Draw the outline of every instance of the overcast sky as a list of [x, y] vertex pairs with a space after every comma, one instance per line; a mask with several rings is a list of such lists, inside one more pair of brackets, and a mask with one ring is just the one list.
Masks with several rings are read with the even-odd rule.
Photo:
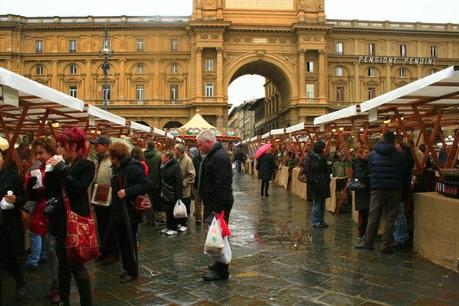
[[[73, 2], [58, 0], [0, 0], [0, 14], [16, 14], [26, 16], [79, 16], [92, 15], [96, 16], [119, 15], [141, 16], [160, 15], [184, 16], [191, 15], [192, 7], [192, 0], [132, 0], [119, 2], [112, 0], [80, 0]], [[459, 0], [453, 0], [355, 0], [325, 0], [326, 15], [328, 19], [348, 19], [401, 21], [414, 22], [419, 21], [423, 22], [454, 23], [459, 23]], [[245, 100], [264, 96], [263, 86], [264, 78], [252, 76], [243, 76], [233, 82], [229, 88], [229, 102], [236, 105]]]

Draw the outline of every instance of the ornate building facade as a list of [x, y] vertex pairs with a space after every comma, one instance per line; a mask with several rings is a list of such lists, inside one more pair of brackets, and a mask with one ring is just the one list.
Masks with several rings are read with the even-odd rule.
[[[228, 87], [233, 80], [245, 74], [258, 74], [267, 78], [265, 114], [268, 125], [274, 128], [291, 125], [303, 121], [311, 122], [314, 117], [374, 97], [446, 67], [459, 62], [459, 25], [326, 19], [323, 0], [193, 0], [193, 14], [188, 17], [25, 17], [13, 15], [0, 15], [0, 66], [82, 99], [86, 102], [102, 106], [105, 97], [109, 101], [108, 109], [129, 119], [144, 122], [151, 126], [162, 128], [183, 124], [198, 112], [213, 125], [223, 129], [228, 123]], [[102, 69], [104, 59], [102, 51], [104, 47], [110, 50], [108, 61], [110, 68], [106, 79]], [[103, 40], [106, 29], [109, 39]]]

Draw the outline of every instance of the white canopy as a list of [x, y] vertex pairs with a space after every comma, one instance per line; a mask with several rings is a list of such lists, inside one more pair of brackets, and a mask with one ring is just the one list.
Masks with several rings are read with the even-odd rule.
[[291, 133], [303, 130], [304, 128], [304, 122], [301, 122], [301, 123], [291, 126], [287, 128], [286, 129], [286, 133]]
[[142, 124], [136, 123], [138, 122], [131, 121], [130, 124], [130, 128], [139, 131], [149, 133], [151, 132], [151, 128]]
[[[377, 97], [362, 103], [360, 106], [361, 111], [365, 112], [383, 105], [398, 107], [398, 105], [407, 105], [425, 100], [426, 103], [430, 103], [434, 105], [455, 105], [459, 104], [458, 95], [459, 97], [459, 66], [452, 66], [431, 75], [418, 80], [399, 88]], [[432, 99], [432, 102], [427, 101]]]
[[100, 119], [114, 123], [118, 125], [125, 126], [126, 124], [126, 119], [124, 118], [104, 110], [92, 105], [88, 105], [88, 107], [87, 111], [88, 115], [91, 115]]
[[358, 114], [357, 105], [353, 105], [348, 107], [328, 114], [317, 117], [314, 120], [314, 125], [326, 124], [344, 118], [350, 117]]
[[[27, 78], [6, 69], [0, 67], [0, 84], [3, 88], [2, 92], [2, 96], [5, 91], [16, 94], [21, 101], [26, 101], [32, 103], [55, 103], [65, 108], [70, 108], [74, 110], [83, 111], [84, 107], [84, 102], [81, 100], [68, 95]], [[19, 106], [12, 103], [13, 106]]]
[[181, 127], [183, 129], [195, 128], [204, 129], [208, 129], [215, 128], [210, 124], [198, 113], [196, 113], [186, 124]]
[[285, 134], [285, 129], [283, 128], [279, 128], [281, 129], [274, 129], [270, 131], [270, 134], [273, 135], [281, 135]]

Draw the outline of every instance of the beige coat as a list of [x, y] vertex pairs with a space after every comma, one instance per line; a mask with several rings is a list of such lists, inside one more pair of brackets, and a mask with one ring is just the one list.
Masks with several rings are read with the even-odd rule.
[[179, 163], [182, 175], [183, 181], [183, 198], [189, 198], [191, 195], [191, 189], [194, 184], [196, 172], [194, 168], [193, 162], [191, 158], [189, 157], [187, 153], [186, 153], [179, 159]]
[[[103, 160], [99, 163], [99, 161], [98, 160], [94, 160], [96, 171], [94, 178], [93, 184], [96, 184], [111, 185], [112, 168], [110, 167], [112, 166], [110, 158], [108, 151], [105, 155]], [[92, 185], [91, 188], [92, 190]]]

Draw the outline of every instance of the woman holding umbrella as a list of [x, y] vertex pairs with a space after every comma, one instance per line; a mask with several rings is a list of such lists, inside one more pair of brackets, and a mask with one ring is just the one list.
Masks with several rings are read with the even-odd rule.
[[273, 177], [275, 166], [274, 158], [272, 152], [272, 144], [268, 143], [260, 147], [256, 152], [255, 157], [257, 160], [257, 166], [256, 168], [258, 172], [258, 177], [262, 180], [261, 187], [261, 196], [265, 196], [268, 197], [269, 181], [271, 181]]

